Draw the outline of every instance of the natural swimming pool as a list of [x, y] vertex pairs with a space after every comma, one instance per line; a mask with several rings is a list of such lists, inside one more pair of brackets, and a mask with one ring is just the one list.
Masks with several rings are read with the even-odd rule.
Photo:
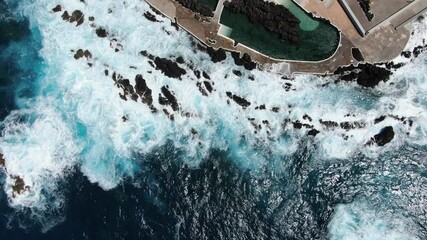
[[206, 5], [207, 6], [213, 11], [215, 10], [217, 5], [219, 1], [220, 0], [194, 0], [196, 1]]
[[299, 6], [291, 0], [282, 0], [279, 2], [275, 2], [288, 8], [291, 13], [300, 20], [299, 28], [301, 35], [301, 40], [298, 45], [292, 44], [285, 40], [280, 39], [278, 34], [269, 31], [259, 24], [252, 23], [245, 15], [232, 12], [225, 7], [222, 13], [220, 23], [223, 25], [220, 30], [220, 34], [230, 38], [237, 42], [249, 47], [261, 53], [273, 58], [287, 60], [318, 61], [326, 59], [333, 55], [337, 48], [339, 43], [339, 33], [337, 29], [325, 20], [315, 18], [306, 12]]

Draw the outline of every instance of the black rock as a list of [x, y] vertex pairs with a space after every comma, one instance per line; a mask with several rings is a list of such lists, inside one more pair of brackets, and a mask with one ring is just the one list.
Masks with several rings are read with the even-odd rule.
[[184, 64], [185, 63], [184, 58], [180, 56], [181, 57], [176, 58], [176, 62], [180, 64]]
[[352, 48], [352, 54], [353, 58], [360, 62], [365, 60], [364, 59], [364, 58], [362, 54], [358, 48]]
[[144, 103], [149, 106], [152, 106], [153, 101], [152, 94], [152, 90], [147, 86], [146, 81], [143, 77], [143, 76], [138, 74], [135, 78], [135, 91], [141, 98], [143, 103]]
[[[69, 19], [64, 19], [64, 14], [62, 18], [65, 20], [68, 20], [70, 23], [77, 22], [77, 26], [81, 25], [84, 21], [84, 17], [83, 13], [79, 10], [75, 10], [71, 15], [72, 16], [68, 16], [68, 18]], [[66, 14], [68, 15], [68, 13]], [[65, 12], [64, 13], [65, 15]]]
[[338, 68], [334, 73], [340, 75], [339, 78], [340, 80], [349, 81], [356, 81], [360, 85], [366, 87], [373, 87], [377, 85], [382, 81], [387, 81], [392, 74], [392, 72], [386, 68], [367, 63], [363, 63], [365, 64], [360, 64], [356, 66], [351, 65]]
[[419, 56], [419, 54], [420, 54], [426, 50], [427, 49], [427, 45], [421, 46], [422, 45], [415, 47], [412, 52], [412, 54], [413, 54], [415, 58]]
[[371, 139], [367, 144], [367, 145], [371, 145], [376, 144], [379, 146], [383, 146], [388, 143], [393, 139], [395, 134], [393, 128], [390, 126], [386, 126], [388, 127], [383, 128], [380, 132], [373, 137]]
[[207, 50], [207, 52], [211, 58], [211, 60], [215, 63], [220, 62], [226, 59], [226, 54], [224, 49], [220, 48], [218, 50], [214, 50], [212, 47], [208, 47]]
[[86, 50], [82, 51], [84, 50], [80, 49], [74, 54], [74, 57], [76, 60], [81, 58], [83, 57], [87, 57], [85, 58], [90, 59], [92, 57], [92, 53], [91, 55], [90, 51]]
[[203, 82], [207, 90], [211, 93], [213, 89], [213, 88], [210, 82], [206, 81]]
[[367, 125], [363, 122], [360, 122], [357, 121], [353, 122], [341, 122], [340, 125], [341, 128], [346, 130], [357, 129], [363, 128]]
[[277, 4], [261, 0], [232, 0], [234, 1], [224, 3], [225, 8], [229, 10], [234, 13], [238, 13], [246, 15], [250, 21], [254, 23], [259, 24], [269, 31], [276, 33], [283, 39], [293, 44], [299, 44], [300, 38], [299, 19], [292, 14], [287, 8], [282, 5]]
[[167, 100], [169, 105], [172, 107], [173, 111], [178, 111], [179, 109], [179, 105], [176, 98], [173, 93], [169, 90], [167, 86], [163, 86], [161, 89], [162, 94], [166, 97]]
[[241, 71], [237, 70], [234, 70], [232, 71], [236, 76], [241, 77], [243, 75]]
[[256, 68], [256, 63], [254, 62], [252, 62], [250, 55], [246, 53], [243, 54], [242, 58], [240, 58], [240, 54], [237, 52], [231, 52], [232, 56], [236, 65], [240, 66], [244, 66], [244, 68], [248, 70], [252, 70]]
[[202, 82], [197, 82], [196, 86], [198, 87], [200, 92], [201, 92], [203, 96], [208, 96], [207, 92], [206, 92], [201, 83]]
[[193, 71], [195, 75], [199, 80], [201, 78], [201, 74], [199, 70], [195, 70]]
[[100, 27], [95, 30], [97, 31], [95, 31], [97, 36], [101, 38], [104, 38], [108, 36], [108, 33], [104, 28]]
[[292, 123], [294, 128], [297, 129], [301, 129], [302, 128], [302, 124], [299, 122], [294, 122]]
[[146, 12], [143, 14], [146, 19], [153, 22], [161, 22], [157, 20], [156, 16], [151, 13], [147, 11], [148, 12]]
[[412, 56], [412, 52], [410, 51], [405, 51], [401, 53], [401, 57], [402, 56], [406, 58], [410, 58]]
[[58, 5], [51, 10], [54, 12], [58, 12], [62, 11], [62, 9], [61, 5]]
[[315, 129], [310, 129], [312, 130], [308, 131], [308, 135], [315, 137], [318, 133], [321, 133], [319, 131]]
[[210, 76], [204, 71], [203, 70], [202, 74], [204, 78], [210, 80]]
[[179, 67], [177, 63], [172, 61], [168, 59], [156, 57], [154, 61], [154, 62], [156, 65], [156, 69], [161, 70], [162, 73], [167, 76], [173, 78], [178, 78], [187, 73], [186, 72], [186, 71], [180, 67]]
[[177, 0], [178, 3], [187, 8], [195, 12], [207, 17], [213, 17], [214, 15], [213, 11], [210, 8], [210, 7], [198, 1], [190, 0]]
[[321, 119], [318, 121], [328, 129], [336, 128], [340, 126], [339, 125], [337, 122], [331, 121], [324, 121]]
[[374, 124], [377, 124], [385, 120], [386, 116], [382, 116], [378, 118], [377, 117], [374, 121]]
[[244, 108], [245, 108], [251, 105], [251, 103], [243, 98], [231, 93], [232, 92], [226, 92], [227, 96], [237, 103], [238, 104]]

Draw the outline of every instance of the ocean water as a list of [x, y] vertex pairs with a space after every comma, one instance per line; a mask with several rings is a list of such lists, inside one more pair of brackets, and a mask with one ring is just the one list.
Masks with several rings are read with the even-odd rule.
[[[299, 75], [292, 79], [283, 79], [276, 74], [254, 70], [249, 72], [235, 65], [230, 54], [224, 62], [213, 64], [206, 53], [198, 49], [196, 41], [183, 30], [176, 30], [166, 18], [156, 15], [158, 22], [151, 22], [144, 17], [145, 12], [154, 13], [144, 1], [90, 1], [6, 0], [0, 4], [2, 30], [7, 33], [0, 38], [1, 53], [0, 116], [0, 150], [6, 161], [1, 176], [2, 190], [0, 194], [0, 239], [427, 239], [427, 210], [424, 203], [427, 199], [426, 141], [427, 125], [427, 57], [424, 52], [415, 58], [395, 60], [407, 64], [394, 72], [390, 80], [372, 89], [362, 88], [355, 83], [337, 82], [335, 76], [326, 77]], [[112, 79], [113, 72], [129, 79], [131, 85], [135, 85], [135, 75], [142, 74], [152, 92], [153, 106], [160, 111], [155, 113], [139, 99], [125, 101], [118, 95], [123, 92]], [[140, 55], [141, 50], [168, 59], [184, 58], [185, 63], [179, 65], [187, 71], [180, 79], [170, 78], [151, 66], [149, 58]], [[427, 34], [427, 22], [426, 18], [414, 22], [414, 33], [406, 49], [424, 44]], [[387, 126], [393, 126], [395, 138], [383, 147], [365, 145], [373, 136]], [[178, 112], [158, 102], [162, 87], [167, 85], [173, 92], [180, 106]], [[363, 122], [363, 127], [347, 130], [337, 127], [328, 128], [320, 121]], [[81, 25], [64, 21], [61, 16], [65, 10], [70, 14], [79, 9], [85, 16]], [[321, 133], [314, 137], [306, 135], [309, 129], [293, 127], [288, 121], [310, 124]], [[252, 104], [243, 109], [227, 96], [227, 91], [244, 98]], [[197, 82], [210, 81], [214, 90], [206, 96], [200, 91]], [[27, 187], [18, 195], [14, 190], [17, 175]], [[78, 49], [90, 51], [92, 57], [75, 59], [74, 55]], [[100, 26], [108, 32], [107, 38], [97, 37], [96, 30]], [[210, 78], [198, 79], [192, 68], [206, 73]], [[62, 12], [51, 11], [58, 3], [62, 6]], [[174, 115], [173, 121], [164, 113], [163, 108]], [[380, 116], [385, 116], [384, 122], [374, 123]], [[241, 70], [242, 76], [233, 75], [233, 70]], [[256, 107], [265, 104], [265, 110]]]

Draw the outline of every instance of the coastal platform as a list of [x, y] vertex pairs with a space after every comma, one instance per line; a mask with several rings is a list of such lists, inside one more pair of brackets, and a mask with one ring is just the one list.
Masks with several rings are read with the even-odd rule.
[[[352, 56], [352, 49], [357, 48], [362, 54], [365, 62], [387, 62], [398, 56], [403, 50], [409, 39], [411, 31], [411, 20], [427, 9], [427, 0], [416, 0], [410, 1], [403, 5], [397, 5], [393, 7], [388, 6], [386, 13], [382, 15], [377, 13], [382, 5], [389, 5], [388, 0], [372, 0], [372, 9], [377, 19], [367, 27], [369, 33], [361, 35], [348, 13], [339, 0], [292, 0], [307, 12], [316, 17], [326, 19], [339, 30], [340, 36], [338, 48], [332, 56], [324, 60], [314, 62], [310, 61], [301, 61], [272, 58], [240, 43], [236, 44], [233, 40], [220, 33], [220, 20], [225, 0], [219, 0], [213, 17], [204, 17], [184, 7], [174, 0], [146, 0], [151, 6], [176, 23], [204, 44], [215, 49], [222, 48], [226, 50], [249, 54], [253, 61], [256, 61], [261, 69], [290, 76], [297, 73], [330, 74], [341, 66], [353, 64], [359, 62]], [[351, 7], [358, 9], [354, 3], [358, 0], [346, 0], [352, 3]], [[366, 17], [359, 11], [356, 17], [362, 19]]]

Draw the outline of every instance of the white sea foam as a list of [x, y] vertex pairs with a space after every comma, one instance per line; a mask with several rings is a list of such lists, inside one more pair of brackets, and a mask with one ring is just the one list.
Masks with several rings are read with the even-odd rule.
[[328, 227], [329, 231], [329, 239], [334, 240], [351, 240], [362, 239], [379, 240], [383, 239], [396, 240], [410, 240], [421, 239], [414, 233], [415, 229], [410, 223], [410, 220], [406, 219], [402, 216], [399, 217], [393, 214], [370, 208], [366, 203], [354, 203], [350, 204], [343, 204], [339, 205], [335, 208], [335, 212]]
[[[194, 52], [190, 36], [183, 31], [175, 31], [168, 19], [156, 16], [163, 23], [152, 23], [143, 17], [143, 13], [150, 10], [145, 2], [136, 0], [123, 2], [112, 1], [59, 1], [54, 4], [46, 0], [21, 2], [19, 13], [29, 17], [32, 26], [39, 28], [43, 38], [43, 48], [40, 53], [46, 63], [45, 76], [38, 81], [39, 95], [29, 109], [14, 112], [6, 121], [4, 133], [0, 140], [0, 150], [5, 155], [8, 173], [22, 177], [31, 190], [14, 198], [11, 189], [13, 181], [9, 176], [5, 188], [12, 206], [39, 207], [47, 204], [41, 190], [49, 191], [68, 169], [77, 166], [93, 182], [106, 189], [114, 188], [124, 177], [133, 175], [136, 167], [135, 154], [146, 154], [169, 141], [185, 153], [189, 165], [197, 166], [210, 149], [226, 150], [242, 166], [256, 172], [277, 156], [290, 155], [298, 150], [299, 145], [307, 136], [307, 129], [295, 129], [290, 125], [282, 126], [286, 119], [311, 124], [321, 132], [312, 142], [319, 159], [346, 158], [357, 152], [373, 155], [398, 147], [408, 141], [425, 145], [427, 128], [426, 121], [426, 58], [424, 54], [396, 72], [390, 83], [381, 83], [377, 90], [362, 89], [354, 84], [345, 83], [333, 84], [332, 77], [321, 78], [316, 76], [301, 75], [292, 80], [283, 80], [277, 75], [257, 70], [251, 72], [243, 71], [244, 77], [238, 77], [231, 72], [237, 68], [230, 56], [223, 63], [213, 64], [206, 53]], [[157, 101], [161, 86], [168, 85], [175, 94], [184, 113], [189, 112], [193, 116], [188, 118], [175, 113], [175, 121], [171, 121], [162, 113], [153, 114], [143, 103], [130, 100], [124, 101], [119, 98], [120, 89], [114, 86], [111, 74], [114, 70], [129, 79], [133, 86], [135, 74], [142, 74], [153, 92], [154, 106], [158, 109], [164, 109]], [[181, 56], [200, 70], [208, 73], [213, 81], [215, 90], [207, 98], [200, 93], [191, 70], [187, 67], [188, 74], [181, 81], [169, 78], [151, 67], [147, 59], [138, 54], [142, 49], [161, 57]], [[384, 147], [365, 147], [366, 142], [385, 126], [393, 126], [397, 135], [392, 142]], [[61, 19], [61, 13], [54, 13], [50, 10], [58, 3], [70, 13], [79, 8], [85, 15], [85, 22], [78, 27]], [[326, 130], [320, 121], [366, 121], [366, 128], [347, 130], [342, 129]], [[98, 38], [88, 20], [88, 16], [94, 16], [96, 26], [104, 27], [124, 48], [116, 53], [107, 38]], [[414, 125], [411, 129], [391, 117], [375, 126], [374, 119], [382, 115], [396, 115], [414, 119]], [[71, 50], [89, 49], [93, 56], [91, 68], [85, 59], [74, 60]], [[244, 110], [225, 95], [228, 90], [251, 102], [251, 106]], [[425, 21], [417, 25], [411, 48], [426, 36]], [[256, 133], [248, 118], [253, 118], [263, 128]], [[255, 110], [255, 106], [266, 104], [267, 110]], [[292, 83], [292, 90], [285, 92], [285, 83]], [[312, 122], [301, 119], [305, 113], [312, 118]], [[278, 114], [269, 110], [274, 107], [280, 107]], [[111, 76], [104, 76], [104, 69], [108, 69]], [[18, 121], [26, 115], [32, 120]], [[255, 81], [249, 81], [248, 75], [254, 75]], [[261, 122], [268, 119], [268, 126]], [[192, 136], [192, 129], [198, 132]], [[123, 122], [124, 115], [129, 121]]]

